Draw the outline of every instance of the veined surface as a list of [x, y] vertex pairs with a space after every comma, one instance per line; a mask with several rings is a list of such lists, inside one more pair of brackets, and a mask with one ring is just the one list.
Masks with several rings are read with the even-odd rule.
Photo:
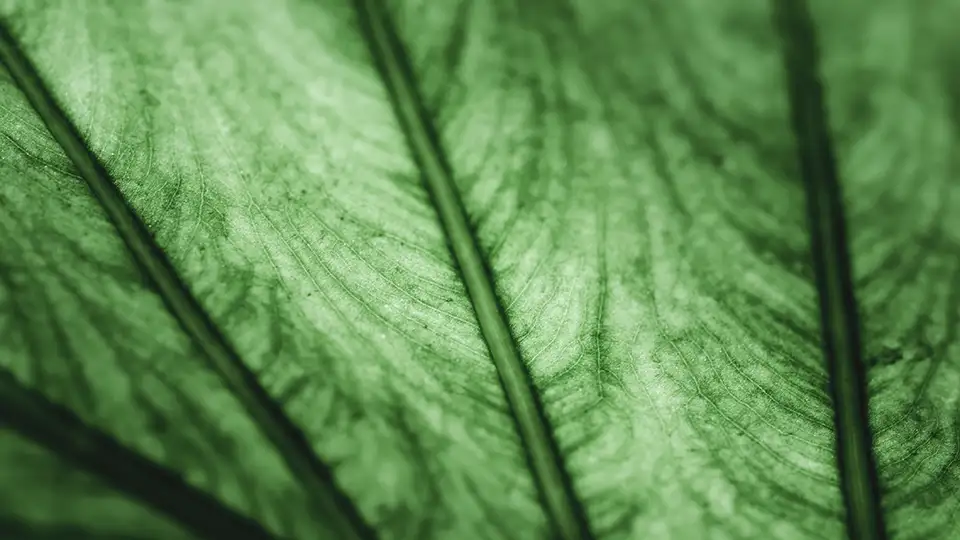
[[[777, 34], [769, 3], [687, 0], [668, 2], [428, 2], [383, 1], [402, 41], [509, 323], [595, 537], [603, 539], [840, 539], [845, 528], [805, 211]], [[0, 15], [204, 311], [305, 435], [365, 518], [384, 539], [547, 538], [549, 528], [511, 413], [433, 205], [349, 2], [0, 0]], [[960, 132], [960, 59], [946, 22], [960, 7], [943, 0], [945, 13], [904, 0], [835, 5], [814, 0], [824, 82], [845, 195], [887, 522], [896, 540], [955, 536], [960, 370], [957, 359], [960, 204], [955, 153]], [[11, 80], [0, 79], [0, 365], [29, 386], [282, 537], [314, 538], [320, 521], [303, 488], [215, 374], [134, 263], [98, 204]], [[23, 495], [21, 484], [54, 459], [9, 435], [0, 445], [6, 456], [33, 455], [23, 470], [0, 481], [1, 525], [52, 530], [65, 527], [157, 540], [187, 535], [166, 523], [135, 529], [145, 510], [70, 469]]]

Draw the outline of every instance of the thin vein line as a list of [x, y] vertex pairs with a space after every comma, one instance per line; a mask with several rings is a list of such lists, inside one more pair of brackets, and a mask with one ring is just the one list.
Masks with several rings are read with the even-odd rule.
[[304, 434], [287, 416], [261, 385], [183, 282], [162, 249], [158, 246], [142, 221], [126, 202], [102, 164], [84, 143], [78, 131], [58, 105], [42, 81], [36, 69], [21, 50], [4, 24], [0, 23], [0, 61], [7, 66], [12, 77], [78, 171], [112, 222], [134, 259], [151, 281], [170, 312], [202, 351], [205, 357], [238, 399], [264, 436], [271, 442], [319, 511], [319, 515], [343, 540], [369, 540], [376, 537], [374, 531], [365, 523], [353, 504], [337, 487], [330, 469], [317, 457]]
[[495, 290], [488, 264], [480, 250], [453, 180], [451, 169], [420, 95], [404, 48], [379, 0], [355, 0], [356, 9], [373, 58], [379, 69], [414, 158], [419, 167], [476, 314], [479, 326], [487, 344], [527, 453], [530, 466], [542, 500], [558, 538], [565, 540], [584, 540], [592, 538], [584, 511], [577, 498], [538, 396], [517, 348]]
[[53, 403], [37, 392], [18, 383], [9, 372], [0, 371], [0, 427], [8, 427], [84, 469], [97, 474], [114, 487], [158, 510], [202, 537], [214, 540], [233, 538], [248, 540], [277, 540], [274, 536], [262, 528], [257, 522], [237, 513], [209, 495], [188, 484], [176, 473], [121, 445], [107, 434], [86, 424], [68, 409]]
[[819, 75], [819, 56], [813, 22], [805, 0], [774, 0], [775, 18], [783, 37], [783, 48], [793, 126], [806, 195], [812, 254], [819, 293], [822, 339], [828, 369], [830, 390], [833, 400], [836, 431], [836, 447], [841, 488], [846, 508], [847, 530], [850, 540], [884, 540], [886, 533], [868, 415], [868, 392], [860, 338], [860, 328], [848, 251], [842, 196]]

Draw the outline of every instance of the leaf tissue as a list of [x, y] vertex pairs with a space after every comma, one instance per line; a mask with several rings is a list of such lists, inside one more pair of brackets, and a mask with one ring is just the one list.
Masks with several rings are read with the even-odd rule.
[[885, 0], [654, 1], [196, 0], [0, 0], [0, 539], [301, 540], [951, 539], [960, 534], [960, 310], [960, 48], [951, 40], [960, 2]]

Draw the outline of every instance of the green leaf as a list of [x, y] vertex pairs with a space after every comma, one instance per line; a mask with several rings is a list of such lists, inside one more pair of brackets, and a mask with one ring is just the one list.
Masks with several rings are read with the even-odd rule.
[[823, 68], [840, 160], [856, 279], [856, 291], [863, 323], [864, 357], [869, 365], [871, 415], [887, 519], [893, 538], [949, 538], [956, 535], [960, 446], [958, 326], [960, 193], [956, 187], [960, 125], [958, 121], [957, 48], [947, 27], [960, 11], [957, 2], [939, 2], [936, 9], [924, 9], [907, 2], [887, 2], [871, 8], [871, 17], [863, 19], [864, 2], [852, 2], [840, 8], [817, 4], [815, 12], [827, 52]]
[[700, 2], [511, 2], [171, 0], [0, 0], [2, 22], [0, 96], [0, 424], [0, 536], [15, 538], [535, 539], [950, 538], [957, 533], [960, 289], [960, 192], [955, 186], [960, 119], [960, 50], [949, 40], [958, 2], [852, 1]]

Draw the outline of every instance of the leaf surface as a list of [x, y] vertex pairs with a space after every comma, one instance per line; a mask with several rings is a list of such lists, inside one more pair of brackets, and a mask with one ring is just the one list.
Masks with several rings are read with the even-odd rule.
[[[356, 497], [369, 520], [398, 536], [459, 535], [505, 526], [489, 519], [490, 513], [514, 515], [514, 529], [543, 526], [518, 444], [496, 378], [434, 215], [409, 158], [381, 86], [354, 25], [352, 11], [300, 1], [274, 8], [253, 1], [224, 9], [218, 1], [192, 5], [186, 21], [181, 6], [171, 2], [21, 5], [9, 15], [10, 25], [57, 98], [212, 320], [329, 462], [336, 463], [339, 482]], [[243, 468], [261, 501], [235, 507], [250, 514], [290, 512], [271, 527], [284, 536], [302, 535], [294, 524], [307, 519], [292, 482], [279, 470], [276, 488], [254, 458], [210, 453], [224, 469]], [[155, 372], [199, 384], [202, 362], [196, 352]], [[211, 388], [169, 385], [208, 404], [219, 387], [208, 372]], [[210, 410], [211, 422], [248, 422], [235, 405], [233, 410]], [[231, 441], [237, 448], [277, 459], [263, 441]], [[161, 409], [158, 415], [173, 426], [198, 415]], [[80, 354], [91, 368], [105, 366], [91, 350]], [[118, 414], [127, 414], [128, 400], [114, 399]], [[194, 475], [207, 475], [207, 465], [193, 464]], [[150, 442], [139, 433], [133, 433], [130, 444]], [[155, 316], [166, 316], [154, 297]], [[183, 453], [191, 457], [203, 455], [189, 447]], [[26, 350], [19, 357], [25, 364], [32, 358]], [[160, 346], [184, 336], [159, 339]], [[119, 421], [107, 415], [102, 426]]]
[[[839, 530], [829, 408], [821, 392], [823, 373], [817, 342], [816, 294], [809, 275], [801, 184], [797, 183], [777, 42], [767, 10], [723, 4], [706, 14], [700, 3], [680, 3], [669, 8], [612, 3], [603, 8], [583, 1], [552, 10], [503, 5], [471, 7], [462, 31], [454, 14], [427, 30], [419, 16], [426, 4], [402, 3], [396, 16], [405, 36], [435, 36], [435, 42], [408, 37], [444, 132], [465, 201], [493, 267], [523, 352], [541, 391], [594, 530], [600, 537], [756, 537], [771, 529], [783, 537]], [[444, 57], [460, 59], [450, 72], [431, 75]], [[757, 124], [765, 127], [763, 138], [749, 134]], [[756, 95], [779, 96], [761, 102]], [[735, 25], [752, 27], [752, 36]]]
[[[29, 539], [84, 534], [158, 539], [188, 538], [185, 513], [168, 493], [213, 500], [211, 523], [246, 518], [277, 538], [346, 538], [345, 525], [316, 499], [342, 490], [378, 538], [840, 539], [846, 531], [803, 185], [778, 33], [771, 4], [735, 2], [470, 2], [439, 4], [417, 0], [342, 2], [1, 0], [0, 15], [94, 155], [196, 304], [187, 314], [211, 320], [219, 351], [235, 353], [271, 401], [253, 402], [209, 365], [210, 342], [190, 330], [86, 182], [11, 78], [0, 79], [0, 366], [22, 387], [124, 446], [114, 465], [142, 456], [186, 481], [182, 487], [137, 494], [133, 481], [109, 468], [96, 479], [68, 464], [83, 436], [43, 452], [11, 432], [0, 441], [5, 460], [27, 464], [0, 484], [0, 532]], [[820, 44], [820, 66], [847, 217], [884, 508], [892, 539], [950, 537], [956, 510], [956, 375], [958, 204], [954, 151], [960, 131], [957, 50], [948, 50], [945, 20], [902, 0], [839, 7], [816, 0], [811, 5]], [[284, 448], [297, 434], [265, 431], [258, 415], [275, 402], [336, 477], [328, 492], [291, 466]], [[452, 230], [430, 176], [444, 175], [465, 218], [462, 239]], [[398, 41], [379, 46], [362, 9], [392, 27]], [[43, 486], [17, 504], [15, 487], [26, 479]], [[457, 249], [464, 237], [478, 247], [475, 261]], [[484, 313], [507, 325], [493, 340]], [[393, 61], [410, 72], [393, 80], [384, 64]], [[492, 310], [477, 300], [489, 286]], [[581, 507], [589, 530], [576, 530]]]
[[864, 357], [870, 369], [871, 414], [888, 526], [895, 539], [950, 538], [957, 535], [958, 484], [960, 371], [958, 341], [960, 299], [957, 278], [960, 273], [960, 198], [957, 151], [960, 140], [960, 83], [957, 42], [947, 21], [956, 20], [960, 3], [942, 2], [923, 6], [909, 2], [891, 1], [871, 6], [869, 18], [862, 15], [866, 4], [856, 2], [837, 7], [814, 1], [812, 11], [824, 37], [824, 73], [845, 190], [857, 292], [863, 324]]

